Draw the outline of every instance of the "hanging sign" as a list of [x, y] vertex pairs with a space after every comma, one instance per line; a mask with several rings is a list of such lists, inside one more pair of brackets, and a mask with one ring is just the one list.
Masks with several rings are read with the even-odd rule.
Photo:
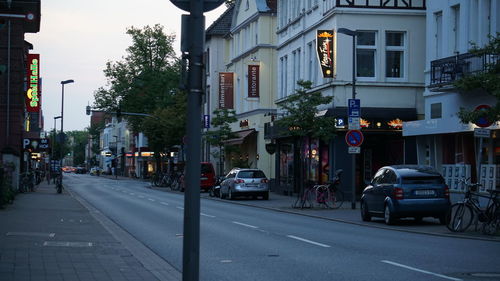
[[40, 100], [41, 98], [39, 88], [40, 90], [39, 79], [39, 54], [28, 54], [27, 67], [27, 90], [25, 94], [25, 98], [26, 110], [29, 112], [40, 112]]
[[259, 65], [248, 65], [248, 97], [251, 98], [258, 98], [259, 96]]
[[334, 34], [332, 30], [317, 30], [317, 53], [322, 72], [324, 78], [334, 78], [334, 67], [333, 50]]
[[233, 91], [234, 87], [233, 84], [233, 73], [231, 72], [220, 72], [219, 75], [219, 108], [222, 109], [233, 109]]

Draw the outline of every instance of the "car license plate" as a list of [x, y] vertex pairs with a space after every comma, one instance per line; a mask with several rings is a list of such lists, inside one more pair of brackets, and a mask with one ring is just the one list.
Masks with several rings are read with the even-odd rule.
[[206, 177], [201, 177], [201, 180], [208, 180], [208, 178]]
[[428, 196], [435, 195], [435, 190], [415, 190], [415, 195], [422, 196]]

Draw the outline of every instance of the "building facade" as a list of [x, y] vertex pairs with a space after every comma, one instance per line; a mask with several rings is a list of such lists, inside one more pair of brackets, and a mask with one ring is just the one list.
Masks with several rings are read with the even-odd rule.
[[[333, 96], [333, 102], [318, 109], [318, 119], [323, 115], [334, 116], [337, 120], [337, 128], [332, 141], [327, 144], [315, 139], [302, 141], [304, 147], [298, 147], [297, 140], [283, 135], [277, 135], [273, 121], [267, 124], [267, 138], [275, 142], [275, 153], [277, 191], [288, 194], [299, 192], [300, 181], [324, 182], [333, 177], [331, 171], [343, 168], [343, 187], [347, 195], [359, 194], [378, 168], [385, 165], [407, 163], [404, 147], [405, 143], [401, 133], [402, 121], [415, 120], [423, 113], [425, 39], [425, 1], [349, 1], [333, 0], [317, 1], [279, 0], [277, 26], [277, 96], [275, 102], [278, 106], [297, 90], [297, 80], [307, 80], [312, 82], [311, 92], [320, 92], [325, 96]], [[345, 138], [348, 127], [348, 101], [353, 98], [353, 67], [355, 65], [356, 98], [360, 100], [361, 111], [360, 129], [365, 137], [359, 154], [349, 154]], [[329, 75], [323, 75], [318, 58], [318, 42], [325, 31], [331, 35], [333, 70]], [[357, 33], [355, 37], [337, 32], [341, 27]], [[286, 112], [278, 112], [276, 119]], [[353, 51], [355, 55], [355, 64], [353, 65]], [[298, 161], [304, 161], [303, 165], [298, 165]]]
[[477, 181], [483, 184], [482, 191], [496, 187], [500, 177], [498, 166], [500, 162], [500, 144], [496, 137], [499, 127], [499, 123], [485, 124], [478, 124], [485, 127], [489, 136], [475, 138], [474, 129], [479, 128], [475, 123], [462, 124], [457, 114], [460, 108], [472, 110], [486, 106], [497, 105], [497, 99], [479, 89], [466, 93], [457, 90], [453, 83], [465, 75], [486, 71], [489, 64], [498, 64], [498, 54], [475, 55], [468, 52], [472, 42], [481, 47], [489, 42], [489, 36], [496, 36], [500, 29], [500, 1], [492, 0], [428, 1], [427, 7], [426, 32], [427, 41], [425, 67], [425, 119], [404, 123], [403, 135], [415, 144], [409, 149], [417, 151], [417, 162], [435, 167], [442, 172], [451, 190], [462, 192], [465, 187], [457, 183], [459, 179], [472, 177], [472, 181]]

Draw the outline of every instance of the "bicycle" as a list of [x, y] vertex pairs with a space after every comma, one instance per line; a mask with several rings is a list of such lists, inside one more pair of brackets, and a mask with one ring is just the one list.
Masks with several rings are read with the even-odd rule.
[[19, 189], [19, 192], [22, 193], [32, 191], [30, 192], [34, 191], [34, 185], [32, 175], [31, 173], [25, 172], [27, 173], [23, 173], [20, 175], [21, 177]]
[[323, 205], [328, 208], [333, 209], [337, 209], [341, 207], [343, 203], [344, 199], [344, 195], [343, 191], [339, 189], [340, 184], [341, 182], [340, 178], [343, 171], [344, 170], [340, 169], [335, 172], [335, 176], [332, 181], [326, 184], [320, 185], [315, 185], [316, 203]]
[[[476, 193], [481, 184], [477, 183], [467, 183], [468, 179], [462, 179], [460, 182], [466, 186], [466, 192], [463, 201], [451, 205], [446, 217], [446, 225], [449, 230], [453, 232], [463, 232], [467, 230], [472, 223], [473, 219], [476, 219], [476, 223], [475, 230], [478, 231], [478, 222], [482, 222], [482, 232], [486, 234], [494, 234], [498, 231], [500, 224], [500, 202], [498, 196], [500, 191], [494, 190], [489, 190], [490, 196], [484, 196]], [[480, 208], [478, 197], [488, 198], [487, 208]]]
[[59, 173], [55, 176], [55, 183], [56, 183], [55, 187], [57, 191], [58, 194], [62, 193], [63, 186], [62, 183], [62, 174], [61, 172]]
[[300, 209], [309, 208], [313, 208], [313, 199], [316, 198], [316, 192], [315, 185], [310, 183], [305, 185], [307, 186], [298, 194], [296, 201], [292, 204], [292, 208], [302, 208]]

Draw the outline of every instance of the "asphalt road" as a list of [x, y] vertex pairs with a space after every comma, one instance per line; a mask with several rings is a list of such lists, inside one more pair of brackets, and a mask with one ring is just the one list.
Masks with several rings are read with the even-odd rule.
[[[201, 213], [200, 280], [284, 280], [288, 281], [325, 280], [500, 280], [500, 243], [494, 242], [415, 234], [348, 224], [257, 208], [238, 205], [216, 200], [201, 199]], [[65, 177], [65, 184], [71, 189], [161, 257], [181, 271], [182, 265], [183, 194], [148, 189], [148, 183], [131, 180], [113, 180], [101, 177], [71, 174]]]

